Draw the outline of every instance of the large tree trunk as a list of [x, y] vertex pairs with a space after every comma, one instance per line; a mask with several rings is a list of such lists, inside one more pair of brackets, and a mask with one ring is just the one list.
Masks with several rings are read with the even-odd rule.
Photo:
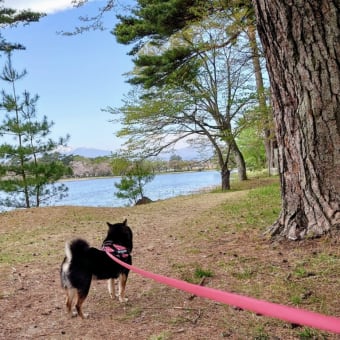
[[255, 7], [259, 34], [264, 48], [270, 79], [277, 139], [279, 150], [279, 166], [282, 194], [282, 209], [279, 219], [269, 230], [272, 235], [278, 235], [293, 239], [298, 239], [308, 236], [319, 236], [340, 227], [340, 65], [340, 9], [339, 0], [302, 1], [298, 0], [253, 0]]

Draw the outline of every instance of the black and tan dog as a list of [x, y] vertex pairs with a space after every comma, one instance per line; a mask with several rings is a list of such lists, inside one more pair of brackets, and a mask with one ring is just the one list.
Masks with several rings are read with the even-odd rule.
[[127, 224], [127, 219], [122, 223], [113, 224], [107, 223], [109, 228], [108, 233], [103, 242], [103, 248], [102, 250], [95, 248], [89, 246], [88, 242], [82, 239], [76, 239], [66, 244], [65, 249], [66, 255], [62, 263], [60, 272], [62, 289], [64, 287], [66, 294], [66, 306], [69, 313], [72, 309], [74, 300], [75, 302], [76, 314], [83, 318], [85, 316], [82, 311], [82, 305], [86, 298], [90, 288], [92, 277], [99, 280], [108, 279], [108, 289], [112, 298], [114, 295], [114, 279], [118, 279], [118, 297], [120, 302], [128, 301], [125, 297], [125, 289], [128, 276], [129, 270], [123, 267], [110, 258], [103, 249], [108, 247], [109, 247], [111, 252], [121, 260], [129, 264], [132, 263], [131, 253], [133, 245], [133, 238], [131, 229]]

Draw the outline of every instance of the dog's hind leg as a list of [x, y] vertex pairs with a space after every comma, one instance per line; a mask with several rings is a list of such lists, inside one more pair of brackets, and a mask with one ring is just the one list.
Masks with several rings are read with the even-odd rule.
[[82, 306], [89, 292], [90, 287], [91, 283], [92, 276], [89, 276], [89, 277], [85, 279], [83, 276], [83, 280], [82, 284], [83, 284], [82, 288], [78, 288], [77, 291], [77, 295], [76, 310], [78, 315], [83, 319], [88, 317], [87, 313], [86, 315], [85, 315], [82, 310]]
[[87, 294], [83, 294], [85, 293], [78, 290], [77, 292], [77, 296], [76, 309], [78, 315], [83, 319], [88, 317], [88, 315], [83, 313], [82, 309], [82, 305], [84, 302], [87, 296]]
[[120, 302], [127, 302], [128, 300], [125, 296], [125, 291], [127, 279], [127, 275], [125, 273], [121, 273], [119, 276], [118, 291], [118, 298]]
[[113, 280], [112, 278], [108, 280], [108, 290], [111, 298], [113, 299], [115, 295], [115, 283], [114, 278]]

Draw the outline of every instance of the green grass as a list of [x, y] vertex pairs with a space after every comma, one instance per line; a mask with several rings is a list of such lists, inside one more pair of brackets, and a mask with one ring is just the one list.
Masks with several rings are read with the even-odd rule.
[[177, 263], [172, 265], [172, 267], [175, 271], [175, 276], [180, 277], [181, 279], [190, 283], [198, 284], [202, 279], [206, 277], [208, 278], [213, 277], [213, 271], [210, 269], [205, 269], [201, 267], [201, 266], [194, 263]]
[[208, 269], [204, 269], [201, 267], [196, 267], [194, 273], [194, 277], [198, 279], [201, 279], [205, 277], [211, 277], [213, 276], [213, 272], [212, 271]]
[[315, 330], [310, 328], [303, 328], [302, 330], [298, 332], [299, 339], [303, 340], [307, 340], [310, 339], [315, 340], [328, 339], [328, 337], [324, 335], [318, 334], [320, 333]]
[[263, 187], [249, 190], [244, 199], [235, 201], [228, 202], [225, 206], [224, 212], [228, 218], [228, 220], [234, 220], [234, 225], [238, 231], [250, 228], [256, 229], [265, 228], [272, 224], [279, 215], [280, 211], [280, 203], [281, 201], [279, 183], [273, 183]]
[[239, 280], [247, 280], [251, 278], [254, 274], [254, 272], [252, 268], [245, 268], [233, 273], [232, 274], [232, 275]]
[[169, 332], [165, 331], [164, 331], [159, 334], [155, 335], [151, 335], [148, 339], [149, 340], [165, 340], [170, 339], [170, 335]]

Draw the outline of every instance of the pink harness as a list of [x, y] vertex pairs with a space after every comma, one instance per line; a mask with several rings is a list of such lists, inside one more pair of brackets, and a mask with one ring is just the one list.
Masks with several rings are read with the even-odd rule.
[[129, 253], [126, 247], [120, 245], [114, 244], [113, 244], [109, 246], [105, 246], [105, 244], [102, 248], [102, 250], [115, 256], [115, 257], [124, 259], [128, 257], [129, 255]]

